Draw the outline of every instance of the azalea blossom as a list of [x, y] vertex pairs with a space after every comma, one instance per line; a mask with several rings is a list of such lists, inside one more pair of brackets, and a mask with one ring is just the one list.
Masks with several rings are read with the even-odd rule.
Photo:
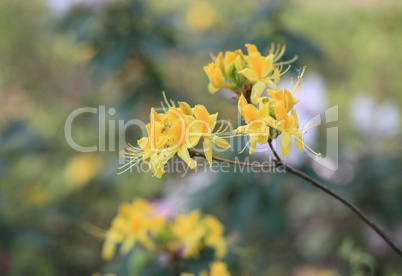
[[217, 136], [220, 132], [213, 132], [216, 124], [218, 113], [211, 115], [203, 105], [196, 105], [193, 109], [186, 102], [179, 102], [177, 107], [173, 101], [169, 102], [165, 100], [167, 107], [161, 114], [152, 109], [150, 115], [150, 123], [146, 124], [147, 136], [142, 138], [137, 141], [138, 147], [131, 146], [121, 153], [127, 163], [120, 168], [123, 173], [141, 161], [148, 165], [156, 177], [160, 178], [165, 172], [164, 166], [168, 160], [177, 155], [180, 158], [192, 169], [195, 169], [196, 163], [190, 154], [190, 150], [198, 144], [201, 138], [204, 138], [203, 146], [208, 162], [212, 164], [212, 143], [223, 148], [229, 148], [230, 146], [226, 140]]

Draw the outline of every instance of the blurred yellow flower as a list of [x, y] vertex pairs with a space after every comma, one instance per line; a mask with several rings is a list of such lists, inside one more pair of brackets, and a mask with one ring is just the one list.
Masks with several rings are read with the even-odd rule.
[[167, 214], [160, 214], [157, 210], [157, 206], [141, 199], [137, 199], [130, 203], [124, 203], [120, 205], [117, 216], [112, 220], [110, 229], [107, 231], [102, 251], [102, 258], [109, 260], [114, 257], [117, 246], [121, 245], [121, 253], [126, 254], [137, 244], [151, 252], [165, 252], [185, 259], [198, 257], [201, 250], [210, 247], [214, 248], [216, 258], [222, 258], [226, 256], [227, 251], [227, 247], [224, 235], [224, 227], [214, 216], [208, 215], [203, 218], [200, 210], [196, 210], [188, 214], [178, 215], [171, 219], [167, 219]]
[[200, 220], [201, 215], [199, 210], [196, 210], [187, 215], [181, 215], [176, 217], [170, 228], [172, 235], [178, 242], [173, 243], [173, 246], [180, 246], [183, 250], [183, 254], [184, 258], [194, 258], [198, 257], [200, 250], [202, 246], [202, 238], [205, 234], [205, 228], [202, 227]]
[[215, 11], [213, 7], [209, 2], [200, 0], [202, 1], [195, 1], [190, 7], [187, 13], [187, 14], [186, 18], [188, 26], [192, 27], [194, 29], [199, 31], [203, 31], [212, 27], [216, 20]]
[[214, 262], [213, 262], [211, 266], [209, 276], [230, 276], [230, 274], [228, 271], [227, 266], [225, 263], [218, 261]]
[[[210, 266], [209, 272], [204, 270], [202, 271], [197, 275], [202, 276], [230, 276], [230, 274], [227, 268], [227, 264], [220, 261], [214, 261]], [[189, 273], [181, 273], [180, 276], [195, 276], [195, 274]]]
[[205, 238], [205, 244], [210, 247], [213, 247], [215, 250], [215, 257], [219, 259], [224, 258], [222, 257], [226, 256], [227, 250], [227, 245], [226, 241], [223, 236], [224, 228], [221, 222], [211, 215], [206, 215], [203, 220], [203, 224], [204, 224], [207, 230]]
[[138, 243], [149, 250], [154, 250], [155, 246], [152, 236], [162, 229], [166, 219], [165, 215], [154, 215], [155, 207], [150, 204], [146, 201], [141, 199], [137, 199], [132, 204], [128, 203], [124, 203], [120, 205], [118, 215], [112, 220], [111, 228], [107, 231], [102, 253], [102, 257], [107, 260], [111, 259], [114, 255], [117, 244], [122, 244], [121, 249], [121, 254], [126, 254], [133, 248], [136, 243]]
[[102, 161], [98, 155], [85, 153], [87, 154], [81, 154], [74, 157], [69, 160], [65, 173], [68, 183], [74, 187], [79, 188], [85, 185], [90, 181], [98, 174], [101, 169], [102, 165]]

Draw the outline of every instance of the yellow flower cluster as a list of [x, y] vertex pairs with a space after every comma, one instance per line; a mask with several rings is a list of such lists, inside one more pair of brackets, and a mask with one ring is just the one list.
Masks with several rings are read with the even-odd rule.
[[[209, 92], [214, 92], [220, 88], [230, 88], [239, 95], [238, 104], [238, 110], [245, 120], [246, 125], [238, 127], [234, 132], [241, 134], [245, 134], [250, 136], [250, 154], [254, 153], [256, 148], [256, 143], [263, 144], [267, 143], [269, 139], [274, 139], [282, 134], [282, 155], [289, 155], [291, 142], [291, 136], [295, 136], [295, 143], [301, 152], [304, 146], [297, 115], [294, 106], [299, 102], [295, 97], [300, 86], [301, 76], [299, 76], [298, 81], [292, 93], [286, 89], [279, 89], [277, 86], [281, 76], [289, 70], [282, 70], [284, 65], [294, 61], [278, 62], [285, 52], [285, 46], [279, 47], [275, 50], [274, 44], [272, 45], [268, 55], [264, 56], [259, 52], [255, 45], [250, 44], [246, 44], [247, 51], [247, 55], [243, 54], [241, 50], [237, 50], [233, 52], [220, 53], [214, 62], [204, 67], [210, 81], [209, 88]], [[262, 95], [266, 89], [268, 97]]]
[[203, 143], [204, 153], [211, 166], [212, 164], [212, 143], [222, 148], [229, 148], [230, 146], [226, 140], [217, 136], [221, 132], [222, 124], [219, 130], [213, 134], [217, 121], [218, 112], [211, 115], [203, 105], [197, 105], [192, 108], [186, 102], [178, 102], [178, 106], [172, 101], [165, 100], [167, 108], [163, 107], [163, 112], [159, 113], [152, 109], [150, 115], [150, 122], [146, 126], [148, 136], [142, 138], [137, 141], [139, 147], [130, 147], [120, 153], [128, 162], [122, 167], [126, 171], [141, 161], [147, 164], [156, 177], [160, 178], [165, 172], [164, 166], [168, 160], [176, 155], [185, 161], [191, 169], [195, 169], [197, 163], [191, 157], [189, 150], [195, 147], [203, 137]]
[[259, 98], [267, 86], [276, 89], [279, 87], [275, 84], [279, 82], [280, 78], [287, 70], [283, 70], [283, 65], [293, 62], [294, 60], [283, 62], [278, 61], [284, 55], [286, 47], [278, 45], [277, 50], [273, 43], [267, 56], [263, 56], [258, 50], [255, 45], [250, 44], [246, 44], [247, 51], [247, 55], [243, 53], [241, 49], [234, 51], [226, 51], [225, 54], [219, 53], [215, 60], [203, 68], [210, 81], [208, 88], [210, 93], [214, 93], [221, 88], [229, 88], [237, 94], [243, 94], [250, 99], [252, 103], [257, 104]]
[[285, 89], [283, 90], [269, 90], [269, 95], [273, 96], [265, 101], [260, 101], [258, 108], [251, 104], [247, 103], [246, 99], [241, 95], [238, 102], [238, 110], [245, 119], [246, 125], [238, 127], [234, 132], [250, 135], [250, 154], [254, 153], [256, 148], [256, 143], [264, 144], [268, 142], [268, 139], [276, 139], [280, 133], [282, 136], [282, 155], [289, 155], [291, 143], [291, 135], [295, 136], [295, 144], [301, 152], [303, 150], [304, 144], [303, 139], [299, 125], [297, 114], [293, 106], [297, 102], [290, 91]]
[[186, 215], [178, 215], [172, 219], [168, 218], [167, 214], [158, 214], [156, 211], [156, 206], [142, 199], [138, 199], [131, 203], [123, 203], [119, 208], [117, 216], [113, 220], [110, 228], [107, 232], [102, 251], [102, 257], [109, 261], [115, 254], [117, 245], [121, 245], [120, 250], [122, 254], [126, 254], [137, 244], [148, 250], [156, 252], [166, 252], [170, 254], [184, 259], [197, 258], [200, 252], [206, 248], [213, 248], [217, 259], [225, 258], [227, 251], [227, 245], [224, 236], [224, 227], [214, 216], [208, 215], [202, 216], [200, 211], [196, 210]]
[[[230, 273], [228, 272], [227, 265], [224, 263], [220, 261], [214, 261], [210, 266], [209, 272], [204, 270], [199, 273], [198, 276], [230, 276]], [[179, 276], [195, 276], [195, 274], [189, 273], [183, 273]]]

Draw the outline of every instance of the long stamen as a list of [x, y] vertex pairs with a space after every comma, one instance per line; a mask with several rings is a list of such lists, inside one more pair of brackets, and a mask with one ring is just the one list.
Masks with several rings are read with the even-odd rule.
[[127, 167], [126, 169], [122, 171], [117, 173], [118, 175], [123, 173], [125, 172], [140, 162], [141, 158], [137, 158], [137, 159], [132, 160], [123, 165], [118, 168], [118, 170], [122, 170], [123, 168]]
[[269, 54], [273, 54], [273, 53], [275, 49], [275, 45], [272, 41], [271, 43], [271, 47], [269, 51]]
[[166, 92], [164, 91], [162, 91], [162, 94], [165, 102], [168, 107], [171, 108], [171, 107], [168, 100], [166, 96]]
[[275, 49], [274, 57], [277, 57], [279, 55], [280, 49], [280, 45], [279, 42], [276, 46], [276, 51]]
[[304, 66], [301, 71], [298, 77], [296, 78], [298, 79], [296, 84], [294, 88], [292, 94], [295, 96], [299, 94], [297, 93], [299, 93], [301, 89], [301, 85], [306, 68], [306, 66]]
[[323, 154], [319, 153], [316, 152], [307, 145], [300, 139], [296, 136], [294, 136], [295, 138], [296, 139], [302, 143], [304, 147], [305, 147], [311, 152], [318, 157], [321, 157], [322, 155]]
[[235, 134], [227, 136], [219, 136], [219, 138], [225, 138], [223, 139], [228, 138], [239, 137], [247, 135], [246, 133], [238, 133], [236, 134]]
[[160, 101], [161, 105], [162, 108], [165, 113], [167, 112], [167, 110], [165, 106], [164, 105], [163, 101]]
[[304, 131], [309, 129], [315, 126], [315, 124], [317, 123], [313, 122], [309, 124], [306, 128], [300, 129], [300, 131]]
[[225, 132], [229, 127], [229, 125], [227, 125], [224, 127], [223, 128], [224, 124], [222, 123], [221, 123], [218, 129], [215, 133], [215, 134], [219, 134]]
[[136, 165], [139, 161], [138, 161], [134, 163], [129, 166], [124, 170], [120, 172], [117, 172], [116, 175], [119, 175], [124, 173], [129, 170]]
[[244, 147], [239, 153], [240, 154], [242, 154], [250, 143], [252, 141], [250, 140], [249, 140]]
[[[276, 52], [275, 57], [273, 61], [275, 62], [279, 60], [284, 54], [286, 49], [286, 45], [284, 45], [280, 48], [280, 44], [278, 44], [278, 51]], [[280, 52], [279, 50], [280, 49]]]
[[[286, 65], [287, 65], [294, 62], [298, 59], [298, 57], [296, 54], [292, 59], [285, 61], [280, 62], [279, 64]], [[278, 66], [278, 63], [274, 63], [275, 66]]]

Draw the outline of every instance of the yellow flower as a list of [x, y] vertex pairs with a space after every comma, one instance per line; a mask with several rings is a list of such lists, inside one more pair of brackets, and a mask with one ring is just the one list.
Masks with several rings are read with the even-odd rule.
[[190, 7], [187, 13], [186, 17], [188, 25], [194, 29], [199, 31], [203, 31], [209, 28], [215, 23], [216, 19], [215, 11], [213, 7], [209, 2], [205, 1], [195, 1]]
[[164, 252], [180, 256], [184, 259], [197, 258], [200, 252], [207, 247], [211, 247], [215, 249], [215, 254], [216, 258], [224, 258], [228, 249], [223, 235], [224, 231], [223, 225], [213, 216], [208, 215], [203, 217], [200, 210], [195, 210], [188, 214], [177, 215], [172, 219], [168, 219], [166, 214], [160, 214], [157, 207], [145, 200], [137, 199], [130, 203], [125, 203], [121, 204], [116, 215], [112, 221], [110, 228], [106, 233], [105, 239], [102, 250], [102, 258], [109, 261], [115, 254], [117, 246], [121, 245], [120, 250], [122, 254], [127, 254], [136, 244], [147, 250], [155, 253]]
[[178, 107], [172, 102], [165, 101], [169, 108], [158, 114], [154, 109], [151, 109], [150, 119], [150, 123], [146, 125], [147, 133], [147, 137], [140, 138], [137, 142], [139, 147], [131, 147], [121, 152], [127, 163], [120, 168], [124, 169], [121, 173], [126, 171], [141, 161], [147, 164], [156, 177], [160, 178], [165, 172], [164, 166], [168, 160], [176, 155], [182, 159], [191, 169], [195, 169], [197, 163], [191, 158], [189, 150], [193, 148], [198, 144], [201, 137], [204, 137], [204, 146], [208, 151], [208, 156], [212, 154], [211, 144], [214, 143], [221, 147], [227, 148], [229, 145], [224, 139], [217, 137], [217, 133], [211, 133], [216, 124], [217, 114], [210, 115], [204, 105], [198, 105], [192, 108], [186, 102], [179, 102]]
[[210, 82], [208, 86], [208, 88], [209, 92], [213, 94], [221, 88], [234, 88], [236, 84], [226, 82], [224, 78], [223, 73], [217, 66], [214, 62], [208, 64], [208, 66], [204, 66], [204, 70], [208, 77]]
[[211, 266], [209, 276], [230, 276], [230, 274], [225, 263], [218, 261], [214, 262], [213, 262]]
[[233, 51], [226, 51], [224, 55], [221, 51], [221, 53], [219, 53], [215, 61], [216, 66], [220, 69], [223, 74], [224, 77], [231, 82], [237, 83], [238, 86], [241, 86], [242, 82], [244, 82], [244, 78], [243, 81], [238, 81], [241, 76], [236, 74], [235, 70], [239, 71], [245, 68], [244, 55], [240, 49], [239, 50]]
[[233, 89], [237, 87], [241, 87], [244, 83], [245, 79], [244, 76], [238, 74], [238, 70], [239, 71], [245, 68], [244, 56], [241, 50], [234, 51], [226, 51], [225, 54], [219, 53], [214, 62], [209, 63], [207, 66], [204, 66], [204, 70], [208, 77], [210, 82], [208, 86], [209, 93], [214, 93], [221, 88], [228, 88]]
[[178, 241], [178, 244], [172, 244], [173, 247], [180, 246], [181, 249], [183, 249], [183, 258], [191, 258], [198, 257], [200, 249], [202, 248], [202, 238], [205, 234], [205, 230], [202, 226], [200, 222], [200, 217], [201, 215], [199, 210], [195, 210], [188, 215], [181, 215], [176, 217], [173, 223], [170, 228], [171, 233], [174, 238]]
[[246, 48], [247, 48], [248, 54], [245, 59], [249, 67], [239, 72], [245, 76], [253, 83], [260, 81], [268, 81], [271, 79], [270, 76], [273, 72], [275, 68], [274, 67], [274, 55], [270, 53], [267, 57], [262, 56], [260, 52], [257, 49], [255, 45], [249, 44], [245, 44]]
[[253, 104], [257, 104], [260, 97], [267, 85], [270, 87], [277, 89], [276, 83], [278, 83], [280, 79], [280, 76], [285, 73], [280, 71], [282, 67], [275, 63], [284, 53], [286, 47], [283, 46], [281, 51], [275, 51], [274, 46], [272, 46], [268, 56], [262, 56], [255, 45], [251, 44], [246, 44], [248, 55], [244, 57], [248, 67], [238, 72], [242, 74], [253, 84], [250, 98]]
[[283, 101], [285, 106], [286, 112], [288, 112], [292, 110], [295, 104], [296, 104], [299, 102], [289, 90], [285, 89], [281, 89], [277, 90], [268, 90], [268, 95], [269, 95], [273, 98], [269, 100], [272, 102], [281, 101]]
[[205, 156], [211, 167], [212, 165], [212, 154], [213, 156], [212, 143], [222, 148], [226, 149], [230, 147], [230, 145], [227, 141], [222, 138], [218, 137], [215, 133], [211, 133], [215, 127], [218, 113], [210, 115], [205, 106], [201, 105], [196, 105], [193, 110], [196, 121], [202, 134], [203, 140], [203, 147]]
[[[202, 271], [197, 275], [202, 276], [230, 276], [230, 274], [227, 268], [227, 264], [220, 261], [214, 261], [210, 266], [209, 272], [205, 270]], [[189, 273], [181, 273], [180, 276], [195, 276], [195, 274]]]
[[301, 152], [302, 151], [304, 146], [303, 139], [301, 133], [299, 129], [299, 124], [297, 115], [295, 109], [292, 109], [290, 116], [286, 110], [285, 103], [283, 100], [274, 102], [274, 109], [276, 120], [272, 119], [267, 121], [270, 126], [276, 129], [281, 132], [282, 138], [282, 154], [286, 156], [289, 155], [290, 151], [291, 139], [291, 135], [293, 135], [297, 138], [295, 140], [295, 144]]
[[203, 222], [207, 230], [207, 234], [205, 238], [205, 244], [210, 247], [213, 247], [215, 250], [215, 257], [219, 259], [223, 258], [226, 256], [227, 250], [227, 245], [223, 235], [224, 229], [224, 228], [221, 222], [217, 220], [214, 216], [210, 215], [208, 215], [204, 217]]
[[246, 121], [247, 125], [241, 126], [237, 128], [234, 132], [238, 133], [242, 133], [246, 134], [250, 136], [250, 148], [249, 153], [251, 154], [255, 152], [256, 146], [257, 143], [264, 144], [268, 142], [269, 136], [269, 126], [267, 123], [267, 121], [272, 119], [269, 112], [269, 103], [262, 104], [261, 102], [258, 109], [252, 104], [248, 104], [245, 98], [241, 95], [238, 102], [239, 111]]
[[91, 154], [82, 154], [72, 158], [69, 162], [65, 173], [68, 180], [74, 188], [80, 188], [84, 186], [90, 182], [99, 172], [102, 166], [102, 160], [99, 156]]
[[250, 44], [246, 44], [246, 46], [249, 54], [245, 57], [248, 67], [240, 71], [239, 73], [244, 75], [253, 85], [250, 98], [253, 103], [258, 103], [258, 99], [261, 95], [267, 85], [276, 88], [275, 82], [278, 82], [280, 77], [280, 72], [274, 65], [274, 55], [270, 54], [264, 58], [258, 50], [255, 45]]
[[114, 256], [117, 244], [121, 244], [121, 253], [124, 254], [128, 253], [137, 243], [150, 250], [155, 250], [155, 244], [151, 237], [162, 229], [165, 224], [166, 218], [164, 215], [154, 216], [155, 207], [149, 204], [148, 202], [141, 199], [137, 199], [132, 204], [124, 203], [120, 205], [118, 214], [112, 221], [110, 229], [107, 231], [105, 240], [102, 251], [102, 257], [107, 260], [111, 259]]

